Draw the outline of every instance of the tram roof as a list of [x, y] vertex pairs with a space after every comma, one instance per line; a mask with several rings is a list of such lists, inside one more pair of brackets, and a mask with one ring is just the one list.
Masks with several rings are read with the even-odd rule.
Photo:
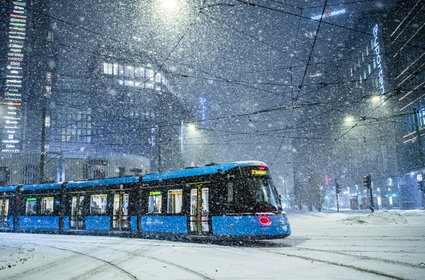
[[[206, 175], [218, 173], [220, 171], [226, 171], [236, 167], [251, 166], [266, 166], [265, 162], [257, 161], [239, 161], [237, 162], [229, 163], [206, 166], [168, 172], [144, 175], [142, 178], [142, 182], [147, 182], [177, 178], [196, 176]], [[128, 177], [112, 178], [94, 180], [70, 182], [67, 183], [67, 188], [76, 188], [93, 186], [110, 185], [137, 183], [140, 181], [140, 176], [132, 176]], [[62, 183], [50, 183], [44, 184], [22, 185], [22, 191], [55, 189], [61, 189]], [[0, 192], [16, 191], [18, 187], [16, 186], [4, 186], [0, 188]]]
[[61, 183], [49, 183], [47, 184], [39, 184], [27, 185], [23, 185], [22, 188], [23, 191], [35, 190], [39, 190], [56, 189], [61, 189]]
[[73, 182], [68, 182], [67, 185], [68, 188], [89, 187], [88, 186], [110, 185], [122, 184], [135, 183], [139, 182], [139, 176], [133, 176], [129, 177], [111, 178], [105, 179], [91, 180], [87, 181]]
[[0, 187], [0, 192], [4, 192], [15, 191], [17, 190], [17, 186], [2, 186], [4, 187]]
[[217, 173], [220, 171], [226, 171], [233, 168], [237, 167], [248, 166], [258, 166], [256, 165], [264, 166], [268, 166], [264, 162], [258, 161], [238, 161], [240, 162], [229, 163], [200, 167], [181, 170], [167, 172], [163, 173], [151, 174], [144, 175], [142, 179], [143, 182], [148, 182], [152, 181], [169, 179], [187, 177], [195, 176], [206, 175]]

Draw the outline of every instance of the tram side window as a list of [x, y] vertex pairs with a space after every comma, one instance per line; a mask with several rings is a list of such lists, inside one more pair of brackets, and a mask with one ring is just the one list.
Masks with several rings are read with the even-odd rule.
[[90, 204], [90, 214], [93, 215], [101, 215], [106, 214], [107, 202], [107, 195], [105, 194], [93, 194], [95, 195], [91, 195]]
[[3, 217], [8, 215], [9, 207], [9, 199], [1, 200], [0, 198], [0, 216]]
[[177, 213], [181, 213], [182, 207], [182, 189], [174, 189], [168, 191], [168, 197], [167, 202], [168, 200], [167, 209], [167, 213], [175, 214]]
[[149, 213], [161, 213], [162, 211], [162, 193], [158, 191], [153, 191], [149, 193], [148, 214]]
[[41, 214], [46, 215], [52, 214], [53, 213], [54, 201], [54, 197], [43, 197], [42, 200], [41, 210]]
[[37, 199], [35, 198], [27, 198], [26, 201], [26, 212], [25, 210], [26, 215], [36, 215], [37, 213]]

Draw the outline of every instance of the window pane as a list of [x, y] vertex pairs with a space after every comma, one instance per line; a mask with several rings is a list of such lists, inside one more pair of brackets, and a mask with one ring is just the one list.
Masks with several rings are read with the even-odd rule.
[[155, 81], [156, 83], [160, 83], [161, 81], [161, 74], [159, 73], [158, 72], [155, 76]]
[[119, 64], [115, 63], [113, 65], [113, 75], [118, 75], [118, 65]]
[[125, 69], [125, 76], [128, 77], [134, 77], [134, 67], [132, 66], [126, 66]]
[[144, 69], [143, 67], [139, 67], [135, 69], [135, 77], [140, 78], [144, 78]]
[[99, 194], [97, 195], [91, 195], [90, 206], [90, 214], [93, 215], [106, 214], [107, 199], [107, 195], [105, 194]]
[[209, 213], [209, 189], [207, 188], [202, 188], [202, 214], [206, 214]]
[[148, 213], [161, 213], [162, 209], [162, 196], [161, 192], [153, 191], [155, 192], [150, 192], [149, 198], [148, 209]]
[[35, 198], [27, 198], [26, 201], [26, 215], [33, 215], [37, 214], [37, 199]]
[[3, 200], [0, 200], [0, 216], [8, 216], [9, 200], [7, 199]]
[[146, 72], [146, 78], [150, 79], [154, 77], [154, 71], [151, 69], [147, 69]]
[[54, 197], [43, 197], [42, 201], [41, 214], [49, 214], [53, 213], [54, 201]]
[[171, 214], [177, 213], [181, 213], [182, 207], [182, 190], [180, 189], [177, 189], [173, 190], [169, 190], [168, 192], [168, 196], [167, 213], [173, 213]]

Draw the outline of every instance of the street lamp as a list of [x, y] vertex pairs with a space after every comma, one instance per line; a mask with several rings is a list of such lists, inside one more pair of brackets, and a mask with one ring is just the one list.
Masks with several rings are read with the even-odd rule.
[[344, 122], [345, 124], [349, 125], [353, 125], [355, 120], [354, 121], [354, 117], [350, 115], [349, 115], [345, 117]]
[[371, 98], [372, 103], [375, 104], [381, 104], [382, 101], [381, 96], [377, 95], [373, 95]]
[[178, 1], [176, 0], [161, 0], [160, 3], [161, 7], [166, 10], [170, 11], [174, 11], [178, 9]]
[[192, 133], [194, 133], [196, 131], [196, 127], [195, 124], [191, 123], [189, 123], [187, 127], [188, 127], [188, 131]]

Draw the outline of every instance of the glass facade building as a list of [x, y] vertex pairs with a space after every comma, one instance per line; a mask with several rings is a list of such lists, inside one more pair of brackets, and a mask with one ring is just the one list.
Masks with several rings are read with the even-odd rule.
[[[66, 20], [68, 12], [79, 13], [70, 6], [44, 1], [2, 1], [0, 57], [2, 79], [1, 84], [1, 128], [0, 179], [3, 184], [35, 183], [42, 181], [59, 181], [143, 174], [151, 171], [181, 168], [180, 127], [187, 113], [181, 99], [172, 93], [167, 76], [152, 56], [126, 44], [108, 44], [94, 37], [95, 31]], [[94, 20], [104, 21], [104, 16], [99, 12], [91, 15]], [[44, 179], [41, 171], [41, 161], [44, 166]], [[40, 155], [42, 151], [44, 160]]]

